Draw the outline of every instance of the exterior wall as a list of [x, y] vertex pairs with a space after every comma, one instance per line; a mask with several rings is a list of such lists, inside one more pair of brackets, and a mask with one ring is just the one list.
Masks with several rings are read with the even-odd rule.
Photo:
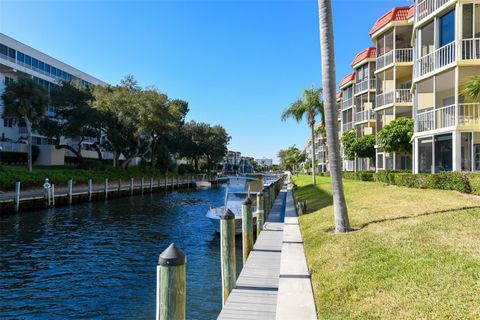
[[64, 165], [65, 163], [64, 158], [65, 160], [65, 154], [64, 150], [58, 150], [52, 145], [38, 145], [38, 146], [40, 150], [39, 155], [35, 163], [35, 165]]

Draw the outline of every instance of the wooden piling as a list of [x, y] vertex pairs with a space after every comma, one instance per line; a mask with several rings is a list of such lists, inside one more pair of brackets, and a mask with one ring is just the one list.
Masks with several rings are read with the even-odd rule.
[[264, 211], [265, 219], [268, 216], [269, 212], [269, 188], [267, 187], [265, 187], [263, 192], [264, 196]]
[[154, 181], [152, 176], [150, 179], [150, 193], [153, 193], [153, 183]]
[[221, 256], [222, 287], [222, 301], [224, 305], [230, 293], [236, 287], [236, 264], [235, 241], [235, 215], [228, 208], [225, 213], [220, 218]]
[[119, 179], [118, 182], [118, 193], [122, 192], [121, 191], [121, 179]]
[[68, 198], [69, 204], [72, 204], [73, 200], [73, 180], [71, 177], [68, 181], [68, 189], [67, 187]]
[[53, 183], [51, 186], [51, 207], [55, 207], [55, 186]]
[[108, 199], [108, 194], [109, 182], [108, 178], [105, 178], [105, 183], [104, 187], [105, 199]]
[[90, 177], [88, 180], [88, 196], [90, 203], [92, 199], [92, 193], [93, 189], [92, 191], [93, 187], [92, 180]]
[[243, 263], [245, 264], [250, 253], [253, 248], [253, 223], [252, 206], [252, 202], [249, 197], [242, 203], [242, 233], [243, 255]]
[[17, 179], [15, 186], [15, 212], [19, 212], [20, 198], [20, 192], [21, 182], [18, 180]]
[[140, 185], [141, 191], [142, 196], [144, 192], [144, 177], [141, 177], [141, 187]]
[[131, 178], [130, 181], [130, 192], [133, 197], [134, 191], [134, 178]]
[[256, 232], [257, 238], [263, 229], [263, 228], [265, 220], [264, 209], [263, 211], [264, 205], [264, 197], [262, 192], [257, 193], [257, 200], [256, 211], [257, 217]]
[[180, 320], [185, 320], [186, 298], [186, 256], [184, 252], [173, 243], [160, 254], [157, 270], [157, 297], [156, 320], [169, 320], [171, 319]]

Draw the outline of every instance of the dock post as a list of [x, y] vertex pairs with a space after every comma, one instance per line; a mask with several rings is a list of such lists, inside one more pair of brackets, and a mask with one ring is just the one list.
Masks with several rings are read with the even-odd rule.
[[140, 185], [141, 189], [141, 193], [143, 196], [144, 190], [144, 177], [141, 177], [141, 187]]
[[256, 232], [257, 238], [260, 233], [263, 229], [264, 224], [265, 220], [264, 209], [263, 211], [264, 205], [264, 197], [262, 192], [257, 193], [257, 202], [256, 209], [257, 217]]
[[152, 176], [150, 179], [150, 193], [153, 193], [153, 187], [154, 181]]
[[267, 217], [269, 213], [269, 209], [268, 205], [270, 200], [269, 199], [269, 191], [268, 187], [265, 187], [263, 192], [264, 196], [264, 213], [265, 217]]
[[134, 178], [131, 178], [130, 181], [130, 192], [133, 197], [134, 191]]
[[158, 176], [157, 183], [157, 189], [159, 192], [160, 188], [160, 182], [161, 178], [162, 177]]
[[235, 241], [235, 215], [228, 208], [220, 218], [221, 255], [222, 288], [222, 305], [224, 305], [230, 293], [236, 287], [236, 264]]
[[15, 184], [15, 212], [19, 212], [20, 198], [20, 189], [21, 183], [18, 179]]
[[92, 184], [92, 180], [90, 177], [88, 180], [88, 194], [89, 202], [91, 202], [92, 198], [92, 191], [93, 187]]
[[157, 291], [156, 320], [167, 320], [171, 319], [180, 320], [185, 320], [186, 298], [186, 254], [173, 243], [160, 254], [157, 270]]
[[54, 207], [55, 207], [55, 186], [53, 183], [51, 186], [51, 206]]
[[108, 194], [109, 182], [108, 178], [105, 178], [105, 184], [104, 189], [105, 195], [105, 199], [108, 199]]
[[242, 203], [242, 228], [243, 260], [243, 264], [245, 264], [249, 255], [253, 248], [253, 223], [252, 206], [252, 202], [249, 197]]
[[181, 189], [180, 188], [180, 176], [177, 175], [176, 182], [177, 180], [177, 190]]
[[174, 178], [176, 177], [172, 176], [171, 184], [172, 186], [172, 191], [174, 191]]
[[121, 188], [121, 180], [119, 177], [118, 184], [118, 192], [120, 196]]
[[165, 184], [164, 189], [166, 193], [167, 190], [167, 183], [168, 185], [167, 175], [165, 175], [164, 184]]
[[73, 200], [73, 180], [71, 177], [68, 181], [68, 198], [69, 204], [72, 204]]

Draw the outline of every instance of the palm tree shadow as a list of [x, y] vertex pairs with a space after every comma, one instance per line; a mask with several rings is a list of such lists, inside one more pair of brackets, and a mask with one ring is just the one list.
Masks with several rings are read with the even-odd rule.
[[318, 184], [314, 186], [310, 184], [304, 186], [298, 187], [295, 193], [295, 197], [301, 200], [309, 199], [306, 210], [305, 214], [311, 213], [326, 207], [333, 205], [333, 197], [331, 193], [326, 192], [319, 187]]

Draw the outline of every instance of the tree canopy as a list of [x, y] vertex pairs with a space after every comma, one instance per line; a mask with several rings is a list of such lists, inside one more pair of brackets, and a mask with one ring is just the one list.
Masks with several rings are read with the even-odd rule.
[[410, 118], [401, 117], [394, 120], [387, 125], [383, 127], [378, 134], [378, 143], [381, 149], [387, 152], [396, 152], [412, 154], [412, 148], [411, 139], [413, 135], [414, 127], [414, 120]]

